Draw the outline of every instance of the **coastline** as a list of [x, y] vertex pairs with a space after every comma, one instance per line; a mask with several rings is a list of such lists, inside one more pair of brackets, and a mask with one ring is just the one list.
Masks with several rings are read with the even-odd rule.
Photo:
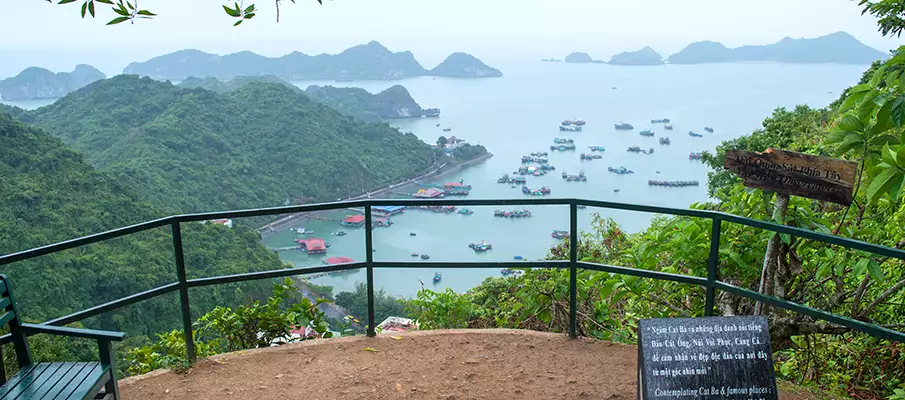
[[[438, 178], [458, 171], [462, 169], [485, 161], [493, 156], [490, 152], [480, 157], [458, 164], [450, 166], [448, 162], [426, 173], [379, 189], [374, 191], [363, 193], [352, 197], [341, 199], [343, 201], [358, 200], [368, 198], [379, 198], [400, 189], [405, 189], [413, 185], [418, 181], [425, 179]], [[289, 215], [257, 228], [257, 231], [264, 237], [273, 232], [283, 229], [287, 226], [292, 225], [296, 220], [310, 216], [317, 216], [328, 211], [314, 211], [316, 212], [298, 213]]]

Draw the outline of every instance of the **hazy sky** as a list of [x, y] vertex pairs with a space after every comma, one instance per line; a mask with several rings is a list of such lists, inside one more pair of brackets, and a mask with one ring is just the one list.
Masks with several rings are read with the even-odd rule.
[[335, 53], [353, 45], [378, 40], [393, 51], [412, 50], [420, 62], [430, 69], [452, 51], [467, 51], [488, 62], [553, 56], [561, 58], [571, 51], [584, 51], [599, 59], [608, 59], [612, 54], [649, 45], [666, 57], [693, 41], [714, 40], [730, 46], [773, 43], [784, 37], [813, 37], [844, 30], [871, 46], [885, 51], [904, 43], [900, 38], [883, 38], [876, 30], [876, 22], [871, 16], [861, 16], [855, 0], [431, 0], [325, 0], [322, 7], [312, 0], [283, 1], [281, 22], [276, 24], [274, 0], [257, 0], [258, 17], [235, 28], [217, 0], [140, 0], [141, 6], [160, 14], [157, 18], [116, 26], [103, 25], [114, 16], [105, 6], [96, 20], [79, 18], [80, 1], [62, 6], [39, 0], [2, 0], [4, 14], [0, 35], [8, 39], [0, 42], [0, 78], [12, 75], [33, 64], [56, 71], [69, 70], [77, 63], [91, 63], [111, 75], [119, 72], [129, 63], [184, 48], [194, 48], [222, 54], [248, 49], [271, 57], [297, 50], [305, 53]]

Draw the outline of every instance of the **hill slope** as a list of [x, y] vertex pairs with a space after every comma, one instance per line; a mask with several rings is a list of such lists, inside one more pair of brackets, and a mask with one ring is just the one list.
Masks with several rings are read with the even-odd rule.
[[129, 186], [130, 190], [164, 210], [191, 212], [273, 206], [308, 199], [327, 201], [391, 184], [426, 171], [433, 163], [434, 154], [430, 147], [412, 134], [403, 134], [385, 124], [362, 124], [281, 84], [255, 83], [224, 94], [198, 89], [182, 89], [168, 83], [128, 76], [120, 76], [85, 87], [48, 106], [20, 116], [20, 120], [44, 127], [84, 153], [89, 162]]
[[430, 75], [446, 77], [501, 77], [503, 74], [497, 69], [489, 66], [470, 54], [458, 52], [452, 54], [437, 66], [430, 71]]
[[59, 98], [72, 91], [80, 88], [95, 81], [107, 78], [103, 73], [92, 66], [82, 64], [76, 66], [72, 72], [54, 73], [46, 69], [35, 67], [27, 68], [15, 77], [0, 80], [0, 99], [8, 101], [15, 101], [39, 99], [52, 99]]
[[669, 62], [675, 64], [691, 64], [721, 62], [763, 61], [789, 63], [832, 63], [855, 64], [869, 64], [874, 61], [887, 58], [887, 54], [866, 45], [847, 33], [843, 32], [836, 32], [822, 37], [807, 39], [792, 39], [787, 37], [774, 44], [761, 46], [743, 46], [730, 49], [719, 43], [713, 42], [699, 42], [691, 44], [681, 51], [669, 57]]
[[664, 64], [662, 56], [650, 47], [645, 47], [637, 51], [631, 52], [624, 52], [613, 56], [609, 62], [612, 65], [660, 65]]
[[417, 118], [424, 116], [439, 116], [440, 110], [435, 108], [423, 109], [411, 96], [406, 87], [395, 85], [375, 95], [361, 88], [339, 88], [331, 86], [320, 86], [312, 85], [305, 90], [306, 94], [316, 101], [323, 103], [345, 114], [364, 122], [378, 122], [384, 119]]

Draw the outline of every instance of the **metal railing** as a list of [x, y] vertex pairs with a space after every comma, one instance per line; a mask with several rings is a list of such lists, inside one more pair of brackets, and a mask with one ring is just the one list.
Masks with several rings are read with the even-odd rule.
[[[173, 241], [177, 281], [44, 322], [49, 325], [62, 326], [175, 291], [179, 292], [187, 356], [192, 363], [196, 360], [188, 288], [200, 287], [263, 279], [365, 268], [368, 308], [367, 323], [369, 336], [375, 336], [374, 303], [374, 268], [422, 268], [427, 264], [436, 268], [568, 268], [570, 272], [570, 305], [569, 336], [577, 337], [577, 270], [581, 269], [628, 275], [700, 286], [705, 289], [705, 316], [713, 316], [715, 292], [719, 290], [864, 332], [876, 337], [905, 343], [905, 333], [780, 299], [720, 281], [718, 269], [721, 223], [733, 223], [868, 252], [881, 256], [905, 260], [905, 251], [869, 243], [719, 212], [577, 199], [532, 199], [456, 200], [366, 200], [172, 216], [6, 255], [0, 256], [0, 266], [169, 225]], [[487, 262], [382, 262], [373, 260], [373, 247], [372, 214], [373, 206], [570, 206], [570, 248], [568, 261]], [[365, 215], [365, 243], [366, 261], [326, 266], [289, 268], [224, 276], [187, 279], [180, 223], [219, 219], [251, 217], [345, 209], [363, 207]], [[673, 215], [708, 219], [712, 220], [707, 278], [586, 262], [578, 260], [578, 206]], [[0, 345], [10, 342], [10, 335], [0, 336]]]

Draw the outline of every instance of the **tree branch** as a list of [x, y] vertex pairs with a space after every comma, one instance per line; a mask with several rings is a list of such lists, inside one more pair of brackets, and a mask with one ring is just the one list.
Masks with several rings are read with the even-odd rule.
[[885, 291], [870, 304], [864, 310], [861, 314], [861, 316], [866, 316], [871, 314], [874, 310], [877, 307], [885, 300], [904, 288], [905, 288], [905, 279], [903, 279]]

